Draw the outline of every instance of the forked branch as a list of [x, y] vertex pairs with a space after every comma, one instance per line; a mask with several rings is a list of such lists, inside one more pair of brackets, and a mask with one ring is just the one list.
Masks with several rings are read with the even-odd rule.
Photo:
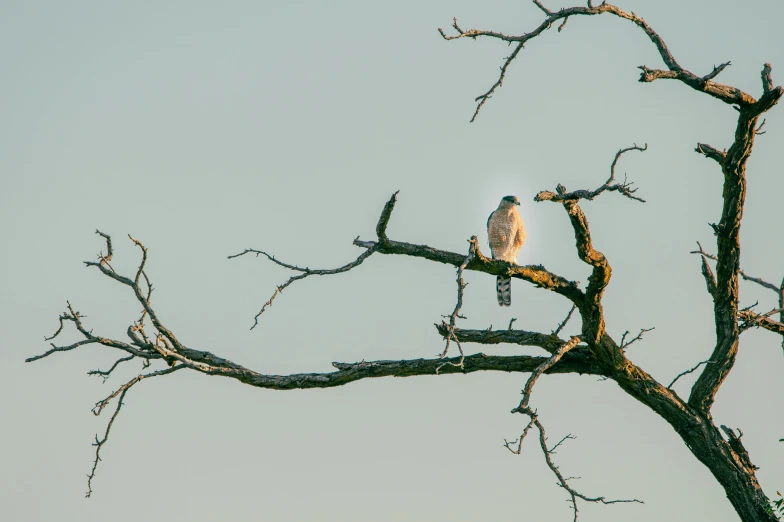
[[[473, 235], [469, 241], [469, 252], [464, 261], [458, 268], [456, 281], [457, 285], [457, 298], [455, 307], [451, 315], [447, 317], [450, 319], [448, 324], [444, 323], [444, 328], [446, 332], [445, 339], [445, 347], [440, 356], [442, 358], [446, 357], [451, 343], [454, 341], [458, 348], [461, 357], [458, 366], [463, 369], [464, 353], [461, 344], [455, 333], [457, 318], [466, 319], [460, 313], [463, 303], [463, 298], [464, 290], [467, 285], [464, 281], [463, 276], [463, 272], [467, 265], [472, 261], [476, 254], [478, 246], [478, 239]], [[438, 367], [437, 372], [442, 368]]]
[[229, 260], [247, 254], [254, 254], [257, 256], [264, 256], [274, 263], [278, 265], [296, 272], [300, 272], [300, 275], [292, 276], [285, 282], [277, 287], [271, 296], [254, 317], [254, 322], [249, 329], [253, 330], [259, 324], [259, 320], [261, 316], [269, 306], [271, 306], [276, 297], [285, 289], [293, 283], [313, 275], [331, 275], [346, 272], [360, 265], [378, 249], [371, 247], [357, 257], [355, 260], [335, 269], [312, 269], [305, 267], [301, 267], [280, 261], [273, 256], [263, 251], [254, 249], [246, 249], [240, 253], [228, 256]]
[[[515, 46], [513, 52], [505, 58], [498, 78], [488, 91], [475, 99], [477, 105], [471, 121], [475, 120], [484, 104], [502, 85], [510, 66], [528, 41], [541, 35], [557, 21], [562, 21], [559, 27], [559, 33], [569, 17], [608, 14], [630, 21], [640, 28], [656, 47], [667, 69], [652, 69], [643, 65], [638, 67], [641, 71], [639, 81], [646, 83], [661, 79], [671, 79], [679, 81], [698, 91], [703, 92], [728, 104], [743, 107], [752, 106], [758, 102], [752, 96], [734, 87], [712, 81], [731, 63], [727, 62], [714, 67], [708, 74], [698, 75], [682, 67], [677, 61], [659, 34], [642, 18], [631, 12], [627, 12], [614, 5], [604, 2], [596, 6], [589, 1], [587, 7], [579, 6], [564, 8], [554, 11], [548, 9], [538, 0], [534, 0], [534, 4], [543, 12], [545, 19], [532, 31], [516, 35], [510, 35], [495, 31], [474, 29], [463, 30], [454, 18], [452, 27], [457, 34], [449, 37], [440, 27], [438, 31], [445, 40], [454, 40], [466, 38], [476, 39], [482, 37], [500, 40]], [[782, 87], [774, 87], [770, 75], [770, 67], [767, 63], [762, 75], [764, 96]]]
[[583, 199], [592, 200], [605, 191], [615, 191], [630, 199], [642, 202], [646, 201], [634, 195], [638, 189], [632, 187], [633, 183], [629, 183], [624, 176], [624, 182], [614, 183], [616, 175], [615, 170], [618, 161], [624, 153], [635, 150], [640, 151], [646, 151], [648, 147], [646, 143], [642, 148], [634, 144], [633, 146], [621, 149], [617, 152], [611, 164], [609, 177], [603, 185], [592, 191], [586, 190], [579, 190], [570, 192], [566, 192], [565, 188], [560, 184], [556, 194], [549, 191], [541, 191], [535, 196], [535, 201], [547, 201], [560, 202]]
[[553, 367], [571, 350], [577, 347], [582, 340], [580, 336], [574, 336], [531, 373], [522, 392], [522, 398], [518, 406], [512, 410], [512, 413], [521, 413], [529, 417], [529, 422], [518, 439], [512, 442], [505, 441], [505, 448], [516, 454], [520, 454], [522, 450], [522, 445], [525, 438], [532, 426], [536, 426], [539, 432], [540, 446], [548, 466], [557, 478], [557, 484], [568, 492], [574, 515], [574, 522], [578, 520], [577, 498], [589, 502], [597, 502], [606, 504], [636, 502], [643, 503], [637, 499], [627, 500], [607, 500], [603, 497], [589, 497], [573, 489], [552, 459], [553, 451], [566, 440], [573, 437], [569, 434], [551, 448], [547, 447], [547, 439], [544, 426], [542, 424], [536, 411], [530, 408], [529, 404], [534, 385], [541, 375]]

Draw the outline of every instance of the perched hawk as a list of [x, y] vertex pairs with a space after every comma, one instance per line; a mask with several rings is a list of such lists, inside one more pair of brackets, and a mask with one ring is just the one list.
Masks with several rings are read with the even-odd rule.
[[[487, 227], [489, 243], [493, 258], [506, 261], [513, 264], [517, 264], [517, 256], [526, 238], [526, 233], [522, 219], [517, 208], [521, 204], [516, 196], [504, 196], [497, 209], [488, 217]], [[511, 306], [511, 277], [497, 276], [497, 298], [500, 306]]]

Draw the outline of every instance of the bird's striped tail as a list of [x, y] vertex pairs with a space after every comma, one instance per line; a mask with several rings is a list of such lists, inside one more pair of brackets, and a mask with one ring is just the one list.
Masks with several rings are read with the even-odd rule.
[[496, 282], [498, 304], [501, 306], [511, 306], [511, 278], [509, 277], [497, 276], [497, 284]]

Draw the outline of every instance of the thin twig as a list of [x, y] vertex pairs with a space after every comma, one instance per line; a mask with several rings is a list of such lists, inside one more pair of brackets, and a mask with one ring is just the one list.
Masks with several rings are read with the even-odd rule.
[[644, 334], [651, 331], [655, 329], [655, 327], [651, 327], [653, 328], [645, 329], [646, 328], [641, 329], [638, 335], [634, 338], [627, 342], [624, 342], [626, 335], [630, 332], [626, 331], [622, 336], [621, 343], [619, 347], [622, 350], [626, 349], [629, 346], [635, 342], [641, 340]]
[[532, 372], [522, 391], [522, 398], [519, 405], [511, 412], [527, 413], [532, 391], [534, 385], [540, 376], [547, 370], [555, 364], [569, 351], [577, 346], [582, 339], [580, 336], [574, 336], [566, 343], [565, 343], [543, 363]]
[[109, 369], [105, 371], [101, 370], [94, 370], [88, 371], [88, 375], [98, 375], [102, 377], [104, 383], [110, 375], [121, 363], [129, 361], [135, 358], [134, 354], [129, 356], [118, 359]]
[[95, 459], [87, 481], [88, 489], [85, 496], [86, 498], [90, 498], [93, 491], [92, 488], [92, 481], [95, 475], [99, 460], [101, 462], [100, 451], [104, 444], [107, 442], [111, 428], [123, 405], [123, 400], [128, 389], [125, 389], [121, 394], [118, 401], [117, 406], [109, 422], [108, 422], [105, 434], [102, 440], [99, 441], [96, 433], [94, 446], [96, 447]]
[[576, 305], [572, 305], [572, 306], [566, 317], [562, 322], [558, 324], [557, 328], [551, 332], [552, 335], [556, 336], [560, 335], [559, 334], [568, 322], [570, 319], [573, 313], [576, 309]]
[[276, 287], [276, 288], [269, 300], [263, 305], [258, 313], [254, 317], [254, 323], [250, 328], [251, 330], [258, 326], [260, 317], [273, 302], [278, 295], [291, 284], [297, 281], [313, 275], [331, 275], [346, 272], [361, 264], [378, 249], [375, 245], [358, 256], [355, 260], [335, 269], [315, 269], [305, 268], [290, 264], [280, 261], [273, 256], [263, 251], [254, 249], [247, 249], [240, 253], [228, 256], [229, 260], [247, 254], [255, 254], [257, 257], [261, 255], [266, 256], [269, 260], [278, 265], [294, 271], [301, 272], [300, 275], [291, 277], [284, 283]]
[[578, 513], [577, 500], [578, 498], [588, 502], [605, 504], [628, 503], [639, 503], [643, 504], [644, 502], [638, 499], [630, 499], [608, 500], [604, 497], [589, 497], [573, 489], [568, 483], [569, 478], [575, 477], [564, 477], [557, 465], [553, 461], [551, 457], [552, 451], [547, 449], [547, 439], [545, 430], [538, 418], [534, 418], [533, 422], [539, 431], [539, 437], [540, 443], [547, 465], [556, 477], [558, 486], [566, 490], [570, 497], [569, 501], [572, 506], [574, 515], [574, 522], [578, 521]]
[[678, 379], [697, 370], [700, 367], [705, 364], [710, 364], [715, 361], [706, 360], [698, 363], [693, 367], [677, 375], [666, 388], [671, 389], [672, 387]]
[[[457, 286], [457, 299], [455, 307], [452, 313], [449, 317], [449, 323], [446, 330], [444, 351], [438, 356], [442, 358], [446, 357], [451, 342], [455, 342], [460, 352], [460, 362], [456, 364], [462, 369], [464, 365], [465, 356], [460, 342], [455, 334], [456, 322], [458, 318], [465, 319], [460, 313], [462, 307], [464, 290], [467, 285], [463, 279], [463, 272], [466, 266], [474, 259], [477, 250], [478, 240], [476, 236], [472, 236], [469, 241], [469, 252], [464, 261], [458, 268], [456, 280]], [[440, 366], [436, 370], [437, 374], [442, 366]], [[446, 362], [444, 365], [449, 364], [455, 364]]]

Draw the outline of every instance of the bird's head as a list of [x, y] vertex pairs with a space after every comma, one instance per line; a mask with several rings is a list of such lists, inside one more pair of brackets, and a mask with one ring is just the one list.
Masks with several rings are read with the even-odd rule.
[[509, 208], [520, 205], [520, 202], [517, 196], [511, 195], [503, 197], [499, 206], [501, 208]]

